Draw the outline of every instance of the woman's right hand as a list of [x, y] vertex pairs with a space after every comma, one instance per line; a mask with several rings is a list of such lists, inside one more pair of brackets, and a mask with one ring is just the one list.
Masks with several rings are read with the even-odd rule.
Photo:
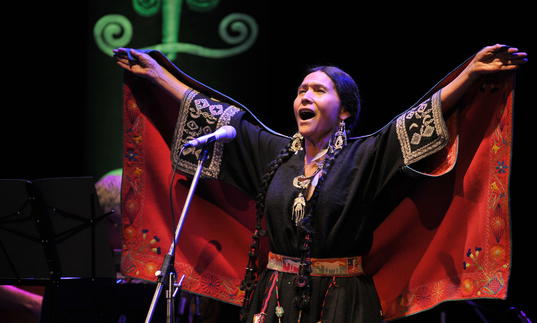
[[131, 72], [136, 75], [150, 80], [155, 82], [164, 75], [164, 70], [153, 58], [146, 53], [129, 48], [119, 48], [113, 50], [117, 65], [126, 70]]
[[147, 79], [154, 83], [173, 96], [179, 101], [182, 101], [186, 92], [189, 88], [183, 83], [176, 78], [168, 71], [164, 68], [154, 59], [146, 53], [134, 49], [126, 48], [119, 48], [113, 50], [117, 65], [126, 70], [136, 75]]

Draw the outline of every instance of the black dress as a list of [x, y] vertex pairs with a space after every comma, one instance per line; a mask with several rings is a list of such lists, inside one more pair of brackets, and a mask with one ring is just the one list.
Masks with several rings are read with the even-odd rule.
[[[336, 158], [321, 188], [313, 215], [314, 234], [311, 249], [311, 258], [334, 258], [366, 255], [371, 246], [373, 231], [405, 194], [406, 189], [416, 180], [416, 176], [410, 176], [409, 165], [441, 149], [447, 141], [447, 131], [441, 115], [438, 92], [421, 104], [404, 112], [383, 128], [372, 135], [352, 139]], [[252, 122], [248, 113], [218, 101], [212, 100], [195, 91], [190, 91], [182, 104], [175, 134], [174, 157], [185, 141], [228, 124], [236, 127], [237, 137], [229, 144], [217, 143], [210, 153], [209, 165], [203, 176], [225, 181], [236, 186], [254, 198], [268, 165], [290, 140]], [[372, 279], [366, 275], [348, 277], [311, 277], [311, 305], [301, 313], [301, 322], [382, 322], [381, 308]], [[299, 191], [291, 184], [294, 177], [303, 174], [304, 154], [303, 149], [283, 163], [275, 173], [266, 193], [265, 213], [270, 249], [273, 253], [294, 257], [301, 257], [299, 247], [301, 240], [291, 216], [292, 204]], [[260, 312], [266, 300], [266, 322], [279, 322], [274, 311], [276, 304], [275, 292], [267, 298], [273, 278], [273, 271], [267, 269], [262, 272], [251, 302], [247, 322], [252, 322], [253, 315]], [[294, 274], [279, 272], [277, 284], [278, 299], [285, 312], [281, 322], [297, 322], [299, 312], [293, 302], [296, 292], [293, 284]], [[196, 150], [186, 150], [173, 161], [183, 172], [192, 173], [195, 168]]]

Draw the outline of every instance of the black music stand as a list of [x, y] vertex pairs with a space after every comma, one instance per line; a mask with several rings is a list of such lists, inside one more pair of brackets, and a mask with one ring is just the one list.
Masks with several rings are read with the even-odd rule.
[[[32, 181], [11, 179], [0, 180], [0, 284], [37, 285], [46, 285], [48, 294], [69, 281], [86, 281], [92, 283], [99, 281], [113, 282], [116, 276], [112, 249], [108, 243], [107, 221], [102, 221], [106, 216], [99, 205], [92, 177], [70, 177], [41, 179]], [[54, 304], [44, 304], [44, 312], [48, 308], [55, 308]], [[54, 302], [54, 298], [46, 295], [44, 300]]]

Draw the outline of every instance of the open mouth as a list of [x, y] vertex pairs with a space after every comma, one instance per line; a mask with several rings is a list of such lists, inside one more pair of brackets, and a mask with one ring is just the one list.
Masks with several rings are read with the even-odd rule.
[[299, 116], [301, 120], [307, 120], [313, 118], [315, 116], [315, 112], [311, 110], [307, 109], [303, 109], [299, 111]]

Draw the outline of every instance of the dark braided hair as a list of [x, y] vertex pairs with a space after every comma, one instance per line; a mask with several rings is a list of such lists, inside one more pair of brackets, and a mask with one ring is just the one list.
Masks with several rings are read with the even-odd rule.
[[311, 249], [312, 237], [314, 233], [313, 224], [314, 219], [313, 214], [318, 199], [319, 193], [322, 189], [323, 184], [329, 171], [334, 163], [335, 159], [342, 149], [333, 151], [329, 149], [326, 155], [317, 185], [312, 196], [306, 204], [306, 214], [299, 225], [299, 233], [303, 236], [301, 246], [300, 244], [301, 261], [298, 274], [295, 280], [294, 285], [297, 292], [295, 298], [295, 304], [299, 310], [306, 310], [309, 305], [311, 297], [310, 293], [311, 273]]
[[250, 245], [249, 260], [244, 279], [241, 283], [240, 289], [245, 291], [242, 309], [241, 310], [241, 318], [242, 320], [246, 319], [247, 314], [251, 300], [252, 293], [256, 286], [258, 274], [257, 262], [259, 245], [259, 240], [261, 237], [266, 235], [266, 231], [262, 228], [262, 219], [264, 214], [266, 193], [270, 183], [277, 169], [295, 153], [291, 150], [292, 141], [290, 141], [286, 147], [280, 151], [276, 158], [269, 164], [267, 172], [263, 175], [258, 192], [256, 196], [256, 225], [255, 230], [252, 236], [252, 244]]
[[[313, 214], [318, 196], [327, 174], [341, 150], [328, 149], [318, 183], [313, 195], [306, 204], [306, 215], [298, 226], [300, 241], [301, 264], [294, 284], [297, 292], [295, 303], [299, 310], [304, 310], [308, 308], [310, 301], [311, 262], [310, 258], [313, 229]], [[259, 247], [259, 239], [266, 234], [262, 227], [262, 218], [264, 213], [266, 192], [277, 169], [294, 154], [292, 148], [293, 140], [288, 144], [269, 165], [267, 171], [262, 178], [256, 199], [256, 227], [252, 238], [253, 242], [250, 247], [249, 260], [244, 279], [241, 284], [241, 290], [245, 291], [243, 306], [241, 312], [241, 318], [245, 320], [250, 304], [252, 293], [255, 288], [258, 275], [257, 269], [257, 254]], [[333, 82], [341, 102], [341, 106], [351, 115], [345, 121], [347, 132], [351, 133], [356, 124], [361, 109], [360, 104], [358, 87], [352, 77], [337, 67], [333, 66], [318, 66], [308, 70], [306, 75], [317, 71], [323, 71]]]

